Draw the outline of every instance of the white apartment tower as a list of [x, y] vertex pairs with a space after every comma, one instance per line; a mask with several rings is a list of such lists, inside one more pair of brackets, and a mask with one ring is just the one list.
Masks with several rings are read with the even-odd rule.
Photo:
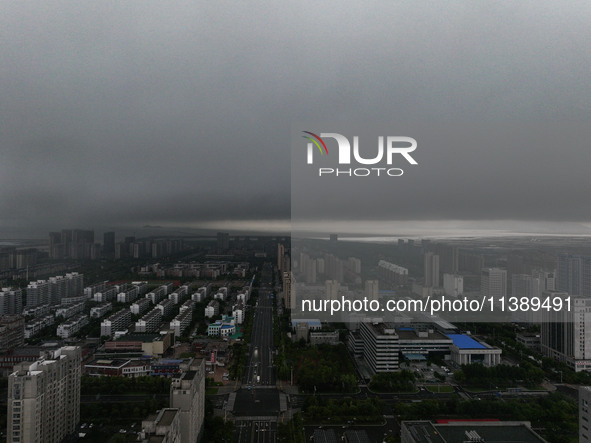
[[34, 363], [28, 362], [15, 366], [15, 371], [9, 377], [8, 394], [7, 439], [8, 443], [59, 443], [67, 436], [74, 433], [80, 417], [81, 348], [69, 346], [47, 353]]
[[485, 268], [481, 270], [481, 295], [485, 297], [494, 297], [495, 299], [501, 297], [506, 297], [507, 293], [507, 271], [499, 268]]
[[340, 285], [338, 281], [334, 280], [326, 280], [325, 283], [325, 289], [326, 299], [329, 300], [336, 300], [338, 296]]
[[282, 285], [284, 301], [284, 306], [288, 309], [295, 310], [296, 306], [295, 287], [293, 277], [291, 272], [283, 272], [282, 281]]
[[[563, 301], [563, 309], [557, 312], [553, 311], [542, 313], [541, 336], [541, 350], [543, 355], [565, 363], [577, 372], [591, 370], [591, 298], [583, 297], [571, 297], [567, 292], [547, 291], [543, 293], [542, 299], [549, 297], [554, 300], [560, 297]], [[566, 303], [570, 297], [570, 308]]]
[[179, 412], [181, 431], [181, 442], [194, 443], [201, 439], [202, 435], [204, 419], [205, 381], [205, 360], [199, 360], [191, 364], [189, 371], [175, 376], [172, 380], [170, 395], [170, 408], [177, 408]]
[[429, 252], [424, 254], [424, 259], [425, 287], [439, 287], [439, 256], [432, 253], [433, 252]]
[[579, 442], [591, 442], [591, 386], [579, 386]]
[[447, 273], [443, 275], [443, 285], [445, 294], [447, 295], [456, 297], [463, 294], [463, 279], [462, 275], [448, 274]]
[[379, 281], [377, 280], [366, 280], [364, 286], [364, 292], [365, 298], [366, 296], [368, 300], [378, 300], [379, 288]]
[[399, 367], [399, 337], [395, 330], [393, 325], [385, 323], [360, 323], [360, 335], [363, 341], [363, 353], [365, 361], [371, 369], [373, 373], [387, 372], [396, 371]]

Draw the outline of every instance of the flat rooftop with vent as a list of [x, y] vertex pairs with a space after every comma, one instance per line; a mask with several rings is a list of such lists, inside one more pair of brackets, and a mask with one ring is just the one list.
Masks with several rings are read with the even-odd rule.
[[469, 442], [499, 442], [540, 443], [546, 441], [533, 430], [530, 422], [522, 421], [476, 420], [438, 420], [434, 422], [428, 421], [403, 421], [401, 429], [401, 443], [446, 443]]

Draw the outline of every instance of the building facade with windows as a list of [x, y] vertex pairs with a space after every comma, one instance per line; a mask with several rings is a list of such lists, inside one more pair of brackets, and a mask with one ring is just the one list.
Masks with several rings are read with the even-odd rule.
[[81, 348], [77, 347], [63, 347], [54, 351], [49, 351], [36, 361], [24, 363], [15, 366], [14, 371], [9, 377], [8, 391], [7, 424], [7, 442], [12, 443], [59, 443], [66, 437], [74, 433], [80, 417]]

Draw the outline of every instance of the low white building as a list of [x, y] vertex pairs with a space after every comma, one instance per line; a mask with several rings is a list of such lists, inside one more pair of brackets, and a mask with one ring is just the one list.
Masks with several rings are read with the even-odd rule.
[[179, 337], [186, 329], [190, 324], [192, 319], [193, 311], [190, 309], [186, 309], [178, 314], [170, 323], [170, 328], [174, 331], [175, 337]]
[[334, 331], [332, 332], [310, 332], [309, 334], [310, 344], [313, 345], [327, 344], [332, 345], [337, 345], [340, 343], [339, 338], [339, 331]]
[[450, 347], [452, 361], [458, 365], [477, 363], [481, 363], [486, 366], [494, 366], [500, 364], [502, 351], [501, 349], [489, 345], [464, 334], [446, 334], [454, 342]]
[[116, 299], [118, 288], [117, 286], [111, 286], [99, 292], [94, 293], [93, 296], [93, 301], [101, 303], [114, 300]]
[[69, 318], [84, 311], [85, 303], [79, 303], [61, 306], [56, 310], [55, 317], [62, 317], [65, 319]]
[[59, 325], [57, 329], [57, 336], [65, 339], [73, 336], [78, 333], [81, 329], [89, 323], [89, 317], [84, 314], [80, 314]]
[[40, 317], [38, 317], [25, 324], [24, 337], [27, 338], [31, 338], [35, 336], [45, 328], [54, 324], [55, 322], [55, 317], [51, 314]]
[[101, 336], [106, 336], [113, 337], [116, 331], [126, 330], [131, 324], [131, 312], [126, 309], [122, 309], [101, 322]]
[[135, 303], [131, 304], [130, 309], [131, 313], [137, 315], [142, 315], [149, 310], [149, 309], [151, 305], [150, 299], [144, 298], [136, 301]]
[[91, 308], [90, 313], [90, 317], [93, 318], [100, 318], [102, 317], [112, 310], [112, 303], [109, 302], [95, 307]]
[[164, 299], [166, 300], [161, 301], [155, 308], [160, 310], [162, 314], [162, 317], [166, 317], [171, 314], [172, 314], [174, 307], [174, 303], [173, 301], [169, 299]]
[[135, 324], [135, 332], [140, 333], [145, 333], [152, 332], [156, 331], [159, 327], [161, 323], [162, 317], [162, 312], [159, 308], [155, 308], [146, 314], [139, 320]]

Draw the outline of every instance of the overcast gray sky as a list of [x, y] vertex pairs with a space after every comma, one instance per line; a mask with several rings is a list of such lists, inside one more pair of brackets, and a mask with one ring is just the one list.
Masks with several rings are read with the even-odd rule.
[[[48, 228], [157, 224], [197, 226], [201, 222], [290, 219], [290, 132], [295, 121], [357, 121], [390, 120], [481, 125], [489, 121], [525, 122], [533, 129], [557, 123], [570, 137], [564, 146], [541, 142], [535, 135], [510, 149], [516, 161], [485, 148], [459, 144], [448, 156], [431, 148], [416, 149], [422, 173], [397, 217], [404, 219], [541, 219], [591, 221], [589, 139], [585, 130], [591, 116], [591, 5], [585, 2], [515, 1], [477, 2], [467, 1], [259, 2], [192, 1], [0, 2], [0, 228], [23, 226]], [[498, 198], [477, 199], [478, 195], [490, 196], [493, 183]], [[450, 197], [461, 189], [462, 199]], [[473, 168], [486, 164], [480, 173]]]

